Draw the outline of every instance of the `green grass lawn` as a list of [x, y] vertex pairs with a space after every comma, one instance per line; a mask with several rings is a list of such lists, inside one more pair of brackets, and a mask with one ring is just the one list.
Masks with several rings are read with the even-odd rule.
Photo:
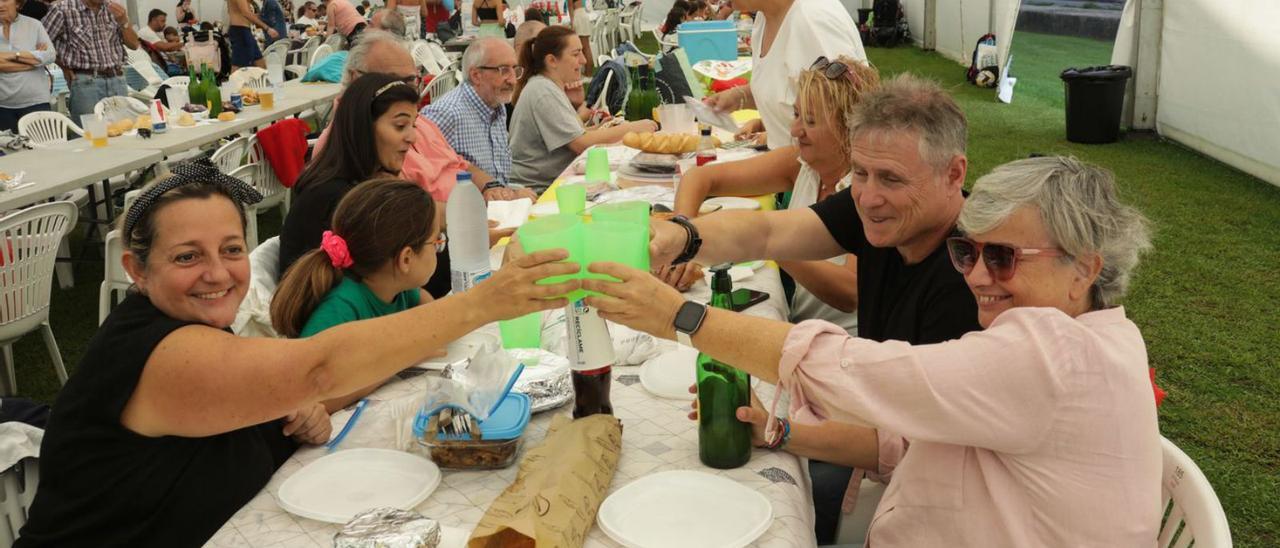
[[[867, 50], [873, 62], [886, 74], [910, 71], [937, 79], [953, 93], [970, 118], [970, 182], [999, 164], [1037, 153], [1073, 155], [1113, 169], [1122, 185], [1123, 197], [1151, 217], [1155, 230], [1155, 250], [1141, 265], [1125, 307], [1142, 330], [1160, 383], [1170, 393], [1160, 411], [1161, 431], [1191, 456], [1206, 473], [1224, 504], [1238, 547], [1280, 546], [1280, 376], [1274, 372], [1280, 361], [1280, 189], [1190, 151], [1148, 135], [1132, 135], [1113, 145], [1079, 145], [1065, 141], [1062, 86], [1057, 74], [1065, 67], [1105, 63], [1110, 55], [1106, 43], [1019, 32], [1013, 48], [1015, 74], [1020, 78], [1012, 105], [996, 103], [993, 92], [964, 83], [962, 67], [938, 55], [911, 48]], [[69, 370], [73, 371], [97, 325], [97, 289], [103, 275], [100, 262], [76, 266], [77, 287], [54, 291], [51, 321]], [[39, 335], [31, 334], [15, 345], [19, 394], [51, 403], [58, 387]], [[280, 218], [274, 212], [261, 218], [263, 238], [276, 233]], [[657, 49], [647, 33], [640, 46], [647, 52]]]

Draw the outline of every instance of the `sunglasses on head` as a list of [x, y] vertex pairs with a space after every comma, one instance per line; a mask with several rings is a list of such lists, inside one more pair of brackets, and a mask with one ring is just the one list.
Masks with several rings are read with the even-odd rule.
[[965, 237], [952, 237], [945, 240], [954, 267], [966, 277], [972, 270], [980, 256], [984, 265], [993, 278], [999, 281], [1007, 281], [1013, 277], [1018, 261], [1030, 256], [1057, 257], [1066, 256], [1065, 252], [1058, 248], [1022, 248], [1001, 244], [977, 242]]
[[820, 56], [811, 66], [809, 70], [816, 71], [823, 71], [824, 76], [830, 80], [836, 80], [844, 77], [852, 81], [855, 77], [850, 67], [844, 63], [839, 61], [832, 61], [824, 56]]

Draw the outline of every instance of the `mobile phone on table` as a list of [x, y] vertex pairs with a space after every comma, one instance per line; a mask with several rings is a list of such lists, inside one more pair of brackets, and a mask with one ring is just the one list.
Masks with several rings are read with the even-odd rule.
[[743, 288], [734, 290], [731, 294], [732, 310], [740, 312], [760, 303], [767, 301], [769, 297], [768, 293], [751, 289]]

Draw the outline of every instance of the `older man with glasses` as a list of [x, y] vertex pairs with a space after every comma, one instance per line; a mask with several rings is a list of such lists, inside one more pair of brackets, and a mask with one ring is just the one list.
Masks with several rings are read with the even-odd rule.
[[465, 51], [462, 59], [463, 83], [452, 91], [435, 100], [420, 113], [435, 122], [452, 147], [467, 160], [495, 178], [482, 189], [487, 200], [509, 200], [524, 197], [536, 200], [536, 194], [530, 189], [508, 187], [511, 170], [511, 153], [507, 128], [507, 113], [504, 106], [512, 101], [517, 81], [523, 69], [517, 63], [515, 51], [505, 40], [494, 38], [482, 38], [470, 45]]

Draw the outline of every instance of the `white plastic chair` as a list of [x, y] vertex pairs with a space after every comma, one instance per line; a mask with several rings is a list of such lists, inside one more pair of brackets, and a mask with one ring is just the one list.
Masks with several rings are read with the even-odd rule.
[[180, 75], [178, 76], [172, 76], [166, 79], [162, 83], [162, 85], [167, 85], [171, 87], [178, 87], [187, 88], [190, 84], [190, 77]]
[[423, 90], [422, 95], [431, 97], [431, 102], [435, 102], [456, 87], [457, 83], [455, 73], [451, 71], [446, 71], [436, 76]]
[[[612, 82], [612, 71], [608, 71], [606, 74], [606, 80], [605, 80], [600, 93], [595, 104], [591, 107], [596, 110], [608, 110], [607, 106], [607, 102], [609, 95]], [[603, 61], [598, 66], [603, 65]]]
[[78, 211], [75, 204], [67, 202], [49, 202], [18, 211], [0, 219], [0, 320], [0, 338], [6, 370], [4, 395], [15, 393], [17, 389], [12, 345], [23, 336], [33, 331], [40, 330], [60, 382], [66, 383], [67, 374], [48, 320], [51, 289], [57, 252], [61, 239], [75, 226]]
[[444, 49], [442, 45], [436, 42], [427, 41], [428, 50], [434, 58], [441, 71], [447, 70], [455, 61]]
[[626, 6], [619, 14], [619, 40], [622, 42], [633, 42], [637, 36], [637, 31], [635, 21], [639, 12], [639, 4]]
[[113, 307], [123, 300], [123, 294], [134, 283], [122, 266], [123, 246], [119, 230], [112, 230], [105, 235], [104, 272], [104, 280], [100, 283], [99, 300], [99, 325], [103, 323]]
[[309, 67], [315, 67], [318, 62], [333, 53], [333, 48], [327, 44], [324, 44], [317, 47], [310, 57]]
[[266, 156], [263, 148], [256, 136], [250, 136], [248, 147], [248, 162], [257, 165], [259, 170], [252, 184], [263, 195], [263, 200], [257, 204], [251, 206], [255, 214], [277, 207], [281, 208], [282, 217], [287, 213], [290, 205], [288, 188], [283, 186]]
[[228, 79], [237, 83], [236, 89], [247, 87], [255, 89], [261, 89], [267, 87], [268, 83], [267, 74], [267, 70], [260, 67], [243, 67], [234, 72]]
[[[258, 236], [257, 209], [256, 207], [246, 211], [246, 220], [245, 239], [249, 250], [253, 250], [258, 244]], [[257, 182], [257, 177], [259, 170], [259, 166], [253, 163], [249, 163], [238, 167], [228, 173], [229, 176], [236, 178], [256, 188], [259, 186]]]
[[85, 132], [72, 120], [63, 114], [56, 112], [43, 111], [30, 113], [18, 120], [18, 133], [28, 138], [34, 147], [41, 148], [68, 141], [68, 131], [82, 137]]
[[282, 66], [286, 63], [290, 45], [290, 41], [286, 40], [278, 40], [274, 42], [263, 51], [264, 60], [267, 65], [278, 64]]
[[228, 174], [242, 165], [249, 145], [249, 137], [238, 137], [224, 145], [217, 150], [211, 155], [210, 160], [221, 172]]
[[330, 46], [331, 50], [335, 52], [344, 50], [345, 40], [341, 34], [335, 33], [328, 35], [330, 36], [323, 41], [324, 45]]
[[57, 93], [54, 97], [51, 103], [51, 107], [53, 111], [69, 116], [70, 115], [69, 104], [69, 90], [64, 90]]
[[127, 59], [130, 67], [146, 80], [148, 84], [146, 88], [134, 91], [131, 95], [136, 98], [143, 100], [150, 100], [164, 80], [164, 76], [156, 71], [149, 55], [142, 47], [132, 50], [125, 48]]
[[141, 101], [133, 97], [117, 96], [102, 98], [94, 107], [94, 113], [101, 118], [109, 122], [127, 119], [133, 119], [140, 115], [149, 113], [149, 107]]
[[36, 492], [39, 480], [39, 461], [35, 458], [26, 458], [0, 473], [0, 511], [3, 511], [4, 519], [0, 519], [0, 546], [9, 547], [16, 541], [19, 531], [27, 521], [28, 513]]
[[1226, 515], [1210, 483], [1195, 463], [1169, 440], [1162, 437], [1163, 469], [1161, 486], [1162, 490], [1162, 508], [1168, 514], [1162, 524], [1157, 544], [1158, 548], [1185, 548], [1194, 543], [1197, 548], [1207, 548], [1232, 547], [1232, 540]]
[[437, 62], [427, 42], [423, 41], [419, 41], [414, 43], [412, 50], [412, 54], [415, 64], [425, 69], [430, 74], [439, 74], [442, 68]]

